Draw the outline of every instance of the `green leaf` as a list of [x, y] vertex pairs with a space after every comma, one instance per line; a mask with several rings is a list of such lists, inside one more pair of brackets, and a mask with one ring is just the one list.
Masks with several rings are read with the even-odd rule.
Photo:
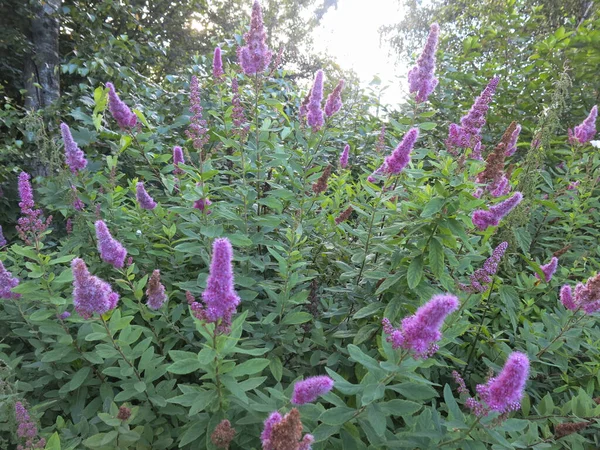
[[429, 201], [422, 211], [420, 216], [424, 218], [428, 218], [434, 215], [440, 211], [445, 203], [445, 199], [440, 197], [435, 197]]
[[270, 360], [265, 358], [257, 358], [246, 361], [234, 367], [234, 369], [229, 374], [234, 377], [239, 377], [245, 375], [249, 375], [254, 374], [260, 372], [270, 364]]
[[54, 432], [50, 438], [47, 441], [45, 448], [45, 450], [61, 450], [61, 446], [60, 439], [58, 432]]
[[422, 257], [423, 256], [419, 255], [412, 260], [408, 268], [407, 275], [407, 280], [409, 288], [413, 289], [417, 287], [421, 280], [423, 275], [423, 262]]
[[269, 367], [273, 376], [274, 377], [276, 381], [280, 382], [282, 378], [283, 370], [283, 366], [280, 358], [276, 356], [271, 359], [270, 360]]
[[444, 271], [444, 258], [445, 260], [444, 250], [442, 245], [437, 238], [433, 237], [429, 244], [429, 259], [430, 267], [432, 271], [438, 278], [441, 277]]
[[305, 323], [311, 321], [313, 318], [312, 314], [304, 311], [296, 311], [298, 312], [293, 312], [285, 316], [282, 321], [282, 325], [292, 325]]
[[398, 416], [411, 415], [415, 413], [421, 409], [422, 405], [418, 403], [406, 400], [396, 399], [386, 402], [378, 404], [382, 412], [386, 415]]
[[91, 371], [91, 367], [84, 367], [74, 374], [69, 384], [69, 391], [72, 391], [80, 387], [89, 375]]
[[342, 425], [349, 421], [357, 412], [356, 410], [345, 406], [340, 406], [325, 411], [320, 415], [318, 420], [326, 424], [331, 425]]
[[382, 370], [378, 362], [373, 358], [367, 355], [358, 347], [355, 345], [351, 344], [347, 347], [351, 358], [355, 361], [367, 368], [378, 371]]
[[167, 366], [167, 371], [174, 374], [186, 374], [194, 372], [200, 369], [201, 365], [197, 358], [186, 359], [175, 362], [168, 367]]

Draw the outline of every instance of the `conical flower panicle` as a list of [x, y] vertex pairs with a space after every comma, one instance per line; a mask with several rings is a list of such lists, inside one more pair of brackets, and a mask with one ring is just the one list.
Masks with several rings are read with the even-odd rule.
[[472, 213], [472, 222], [478, 229], [482, 231], [486, 229], [490, 226], [497, 226], [502, 218], [504, 217], [521, 202], [523, 197], [520, 192], [515, 192], [511, 197], [498, 204], [491, 207], [487, 211], [483, 210], [477, 210]]
[[222, 58], [221, 51], [220, 47], [216, 47], [214, 51], [213, 60], [213, 76], [216, 82], [221, 82], [221, 79], [224, 74]]
[[326, 117], [331, 117], [342, 108], [341, 93], [346, 82], [342, 79], [340, 79], [337, 85], [328, 97], [325, 106], [324, 110]]
[[198, 78], [195, 75], [191, 77], [190, 86], [190, 112], [192, 112], [192, 116], [190, 119], [190, 124], [185, 133], [188, 138], [192, 140], [194, 149], [199, 150], [209, 141], [207, 122], [203, 117], [203, 108], [201, 105], [200, 90]]
[[74, 281], [73, 302], [76, 310], [83, 318], [88, 319], [95, 313], [99, 314], [103, 314], [115, 308], [119, 299], [119, 295], [113, 291], [110, 285], [106, 282], [95, 276], [91, 275], [84, 261], [80, 258], [75, 258], [71, 263]]
[[262, 447], [263, 450], [310, 450], [315, 438], [311, 435], [307, 434], [302, 437], [302, 431], [303, 427], [299, 412], [295, 407], [282, 417], [280, 413], [276, 411], [271, 414], [264, 424], [264, 429], [261, 435]]
[[435, 23], [431, 25], [426, 45], [414, 68], [411, 69], [408, 74], [409, 88], [410, 93], [417, 93], [415, 99], [417, 103], [425, 102], [438, 84], [438, 79], [434, 76], [435, 66], [435, 54], [438, 42], [440, 29], [438, 24]]
[[295, 405], [301, 405], [314, 402], [318, 397], [327, 393], [333, 388], [334, 382], [329, 376], [314, 376], [298, 382], [295, 384], [291, 401]]
[[250, 28], [248, 32], [244, 34], [245, 46], [238, 48], [237, 54], [239, 63], [243, 71], [247, 75], [253, 75], [263, 73], [268, 67], [272, 58], [272, 54], [266, 44], [266, 34], [264, 27], [261, 7], [259, 1], [255, 0], [253, 4], [251, 22]]
[[[547, 264], [539, 266], [544, 275], [544, 278], [547, 283], [550, 282], [554, 274], [557, 269], [558, 263], [558, 258], [556, 257], [552, 257], [551, 261]], [[539, 276], [536, 272], [535, 277], [539, 279]]]
[[574, 132], [570, 129], [568, 130], [569, 142], [572, 144], [584, 144], [592, 140], [596, 133], [596, 129], [595, 124], [598, 114], [598, 108], [596, 104], [591, 110], [589, 114], [585, 120], [579, 125], [575, 127]]
[[106, 86], [109, 90], [109, 109], [113, 117], [121, 129], [126, 129], [134, 127], [137, 123], [137, 117], [131, 110], [119, 97], [113, 84], [107, 81]]
[[70, 128], [64, 123], [60, 123], [61, 131], [64, 143], [65, 156], [67, 164], [73, 174], [75, 174], [87, 166], [87, 161], [82, 150], [78, 147], [71, 134]]
[[174, 168], [173, 173], [176, 175], [182, 174], [185, 172], [177, 166], [180, 164], [184, 164], [185, 162], [183, 151], [181, 147], [179, 146], [174, 146], [173, 149], [173, 162]]
[[98, 242], [98, 250], [103, 261], [118, 269], [123, 268], [127, 254], [127, 250], [117, 240], [113, 238], [104, 221], [98, 220], [95, 224], [96, 234]]
[[165, 287], [161, 284], [160, 279], [160, 270], [154, 270], [150, 279], [148, 283], [148, 289], [146, 290], [147, 302], [147, 306], [151, 309], [156, 310], [160, 309], [167, 299], [167, 296], [165, 292]]
[[318, 131], [324, 124], [324, 114], [321, 106], [323, 95], [323, 82], [324, 74], [322, 70], [318, 70], [315, 76], [314, 83], [310, 93], [310, 99], [307, 108], [306, 117], [308, 126], [310, 126], [313, 131]]
[[346, 168], [348, 164], [350, 147], [348, 144], [346, 144], [341, 155], [340, 154], [339, 163], [341, 168], [344, 169]]
[[145, 188], [143, 182], [138, 182], [136, 185], [136, 198], [141, 208], [148, 210], [152, 210], [156, 208], [157, 204], [153, 199], [148, 193]]

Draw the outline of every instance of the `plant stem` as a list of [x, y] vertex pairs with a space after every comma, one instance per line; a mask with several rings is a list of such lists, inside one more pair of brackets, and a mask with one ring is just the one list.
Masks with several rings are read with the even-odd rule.
[[490, 286], [488, 297], [486, 301], [486, 308], [481, 318], [476, 335], [473, 342], [467, 361], [465, 372], [469, 369], [472, 358], [474, 355], [475, 350], [477, 346], [477, 342], [481, 333], [482, 327], [483, 329], [483, 324], [488, 313], [491, 305], [490, 300], [493, 290], [496, 279], [495, 276]]
[[436, 445], [442, 447], [440, 446], [448, 445], [455, 442], [462, 440], [471, 433], [471, 432], [477, 425], [481, 421], [482, 417], [478, 417], [473, 423], [471, 426], [465, 433], [454, 439], [442, 442]]
[[536, 354], [536, 357], [539, 358], [547, 351], [549, 347], [566, 333], [567, 331], [587, 317], [586, 315], [579, 316], [581, 317], [571, 324], [571, 323], [575, 317], [575, 313], [576, 313], [580, 310], [577, 309], [573, 315], [569, 319], [558, 335], [545, 347]]

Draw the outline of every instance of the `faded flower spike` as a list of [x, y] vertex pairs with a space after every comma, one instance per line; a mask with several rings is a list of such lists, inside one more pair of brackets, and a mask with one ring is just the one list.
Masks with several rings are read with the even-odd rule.
[[328, 180], [331, 174], [332, 168], [331, 166], [327, 166], [324, 170], [322, 174], [316, 182], [312, 184], [312, 189], [315, 194], [319, 194], [326, 191], [327, 187]]
[[306, 115], [307, 123], [316, 133], [324, 124], [324, 116], [323, 111], [321, 108], [321, 104], [323, 96], [323, 82], [324, 74], [322, 70], [318, 70], [315, 76], [314, 83], [311, 91]]
[[333, 388], [334, 382], [329, 376], [314, 376], [298, 382], [294, 386], [291, 402], [296, 405], [301, 405], [314, 402], [318, 397], [327, 393]]
[[352, 206], [350, 206], [347, 208], [342, 212], [335, 219], [335, 223], [338, 225], [343, 222], [346, 221], [354, 210]]
[[106, 282], [95, 276], [91, 275], [84, 261], [80, 258], [76, 258], [71, 263], [74, 280], [73, 301], [76, 310], [84, 319], [89, 319], [94, 313], [103, 314], [115, 308], [119, 299], [119, 295], [113, 291], [110, 285]]
[[522, 195], [520, 192], [516, 192], [511, 197], [496, 205], [490, 207], [488, 211], [482, 210], [476, 210], [472, 215], [472, 222], [478, 229], [482, 231], [486, 229], [490, 226], [497, 226], [502, 218], [504, 217], [522, 201]]
[[341, 168], [344, 169], [347, 167], [348, 163], [350, 147], [348, 144], [346, 144], [341, 155], [340, 154], [339, 163]]
[[459, 301], [456, 296], [449, 294], [440, 294], [432, 297], [430, 301], [418, 308], [415, 314], [403, 319], [400, 329], [394, 329], [390, 322], [386, 317], [382, 321], [384, 333], [388, 335], [386, 340], [391, 343], [393, 348], [396, 349], [400, 347], [411, 350], [415, 353], [415, 357], [424, 359], [434, 354], [438, 349], [436, 342], [440, 340], [442, 336], [440, 329], [445, 319], [449, 314], [458, 309], [459, 305]]
[[65, 156], [67, 164], [73, 174], [75, 174], [87, 166], [87, 161], [82, 150], [77, 145], [72, 136], [69, 128], [67, 124], [61, 122], [61, 131], [64, 143]]
[[314, 441], [314, 437], [308, 433], [302, 437], [302, 432], [303, 426], [301, 420], [299, 411], [295, 407], [282, 417], [280, 413], [276, 411], [271, 414], [264, 424], [264, 429], [261, 434], [262, 450], [311, 450], [311, 445]]
[[434, 76], [435, 66], [435, 54], [438, 42], [440, 29], [438, 24], [435, 23], [431, 25], [426, 45], [414, 68], [411, 69], [408, 74], [409, 88], [410, 93], [416, 93], [415, 101], [418, 103], [425, 102], [438, 84], [438, 79]]
[[512, 352], [508, 358], [503, 369], [497, 377], [490, 378], [486, 384], [478, 385], [476, 389], [480, 397], [487, 405], [490, 410], [502, 413], [519, 410], [520, 406], [520, 402], [523, 396], [525, 386], [529, 373], [529, 359], [524, 353], [518, 352]]
[[598, 112], [598, 107], [595, 105], [591, 110], [589, 114], [585, 120], [579, 125], [575, 127], [574, 131], [568, 128], [569, 143], [574, 144], [584, 144], [592, 140], [596, 133], [596, 129], [595, 124], [597, 118]]
[[272, 54], [266, 44], [266, 33], [264, 29], [261, 6], [258, 0], [255, 0], [253, 4], [251, 22], [250, 28], [248, 32], [244, 34], [244, 38], [246, 46], [238, 48], [237, 54], [239, 63], [243, 71], [247, 75], [254, 75], [264, 72], [268, 67], [272, 58]]
[[343, 79], [338, 82], [338, 84], [327, 98], [324, 110], [326, 117], [331, 117], [342, 108], [341, 93], [345, 85], [345, 81]]
[[6, 269], [0, 260], [0, 299], [15, 299], [20, 297], [20, 294], [18, 294], [11, 292], [12, 288], [16, 287], [19, 283], [18, 279], [12, 276], [12, 273], [7, 270]]
[[146, 290], [147, 302], [147, 306], [151, 309], [156, 310], [160, 309], [167, 299], [167, 296], [165, 292], [165, 287], [161, 284], [160, 279], [160, 270], [156, 269], [153, 272], [148, 284], [148, 289]]
[[143, 181], [136, 184], [136, 196], [138, 203], [142, 209], [151, 210], [156, 209], [157, 204], [150, 195], [146, 192]]
[[127, 252], [127, 251], [117, 240], [113, 238], [104, 221], [98, 220], [95, 224], [96, 234], [98, 242], [98, 248], [102, 260], [118, 269], [123, 268]]
[[236, 432], [235, 428], [231, 427], [230, 420], [224, 419], [217, 425], [211, 435], [211, 441], [216, 447], [221, 449], [228, 450], [231, 442], [235, 436]]
[[137, 123], [137, 117], [125, 103], [121, 100], [116, 92], [113, 84], [107, 81], [106, 86], [109, 90], [109, 109], [113, 117], [116, 121], [120, 128], [125, 129], [134, 127]]
[[571, 287], [569, 285], [565, 285], [561, 288], [560, 295], [561, 302], [567, 309], [575, 311], [581, 309], [587, 314], [591, 314], [599, 310], [600, 310], [600, 273], [594, 276], [589, 278], [585, 284], [582, 283], [578, 283], [573, 294]]
[[[557, 269], [558, 263], [558, 258], [556, 257], [552, 257], [551, 261], [547, 264], [545, 265], [541, 265], [540, 268], [544, 274], [545, 280], [546, 282], [550, 282], [552, 278], [552, 277]], [[536, 272], [535, 277], [539, 279], [539, 276]]]

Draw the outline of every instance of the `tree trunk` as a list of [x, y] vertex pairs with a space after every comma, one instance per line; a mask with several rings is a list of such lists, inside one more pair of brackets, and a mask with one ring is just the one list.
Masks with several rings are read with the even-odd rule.
[[59, 72], [59, 54], [58, 49], [59, 27], [58, 9], [61, 5], [61, 0], [46, 0], [39, 3], [34, 12], [34, 16], [31, 22], [31, 41], [33, 45], [33, 52], [26, 60], [23, 74], [25, 87], [27, 92], [24, 106], [28, 109], [37, 110], [51, 105], [60, 95]]

